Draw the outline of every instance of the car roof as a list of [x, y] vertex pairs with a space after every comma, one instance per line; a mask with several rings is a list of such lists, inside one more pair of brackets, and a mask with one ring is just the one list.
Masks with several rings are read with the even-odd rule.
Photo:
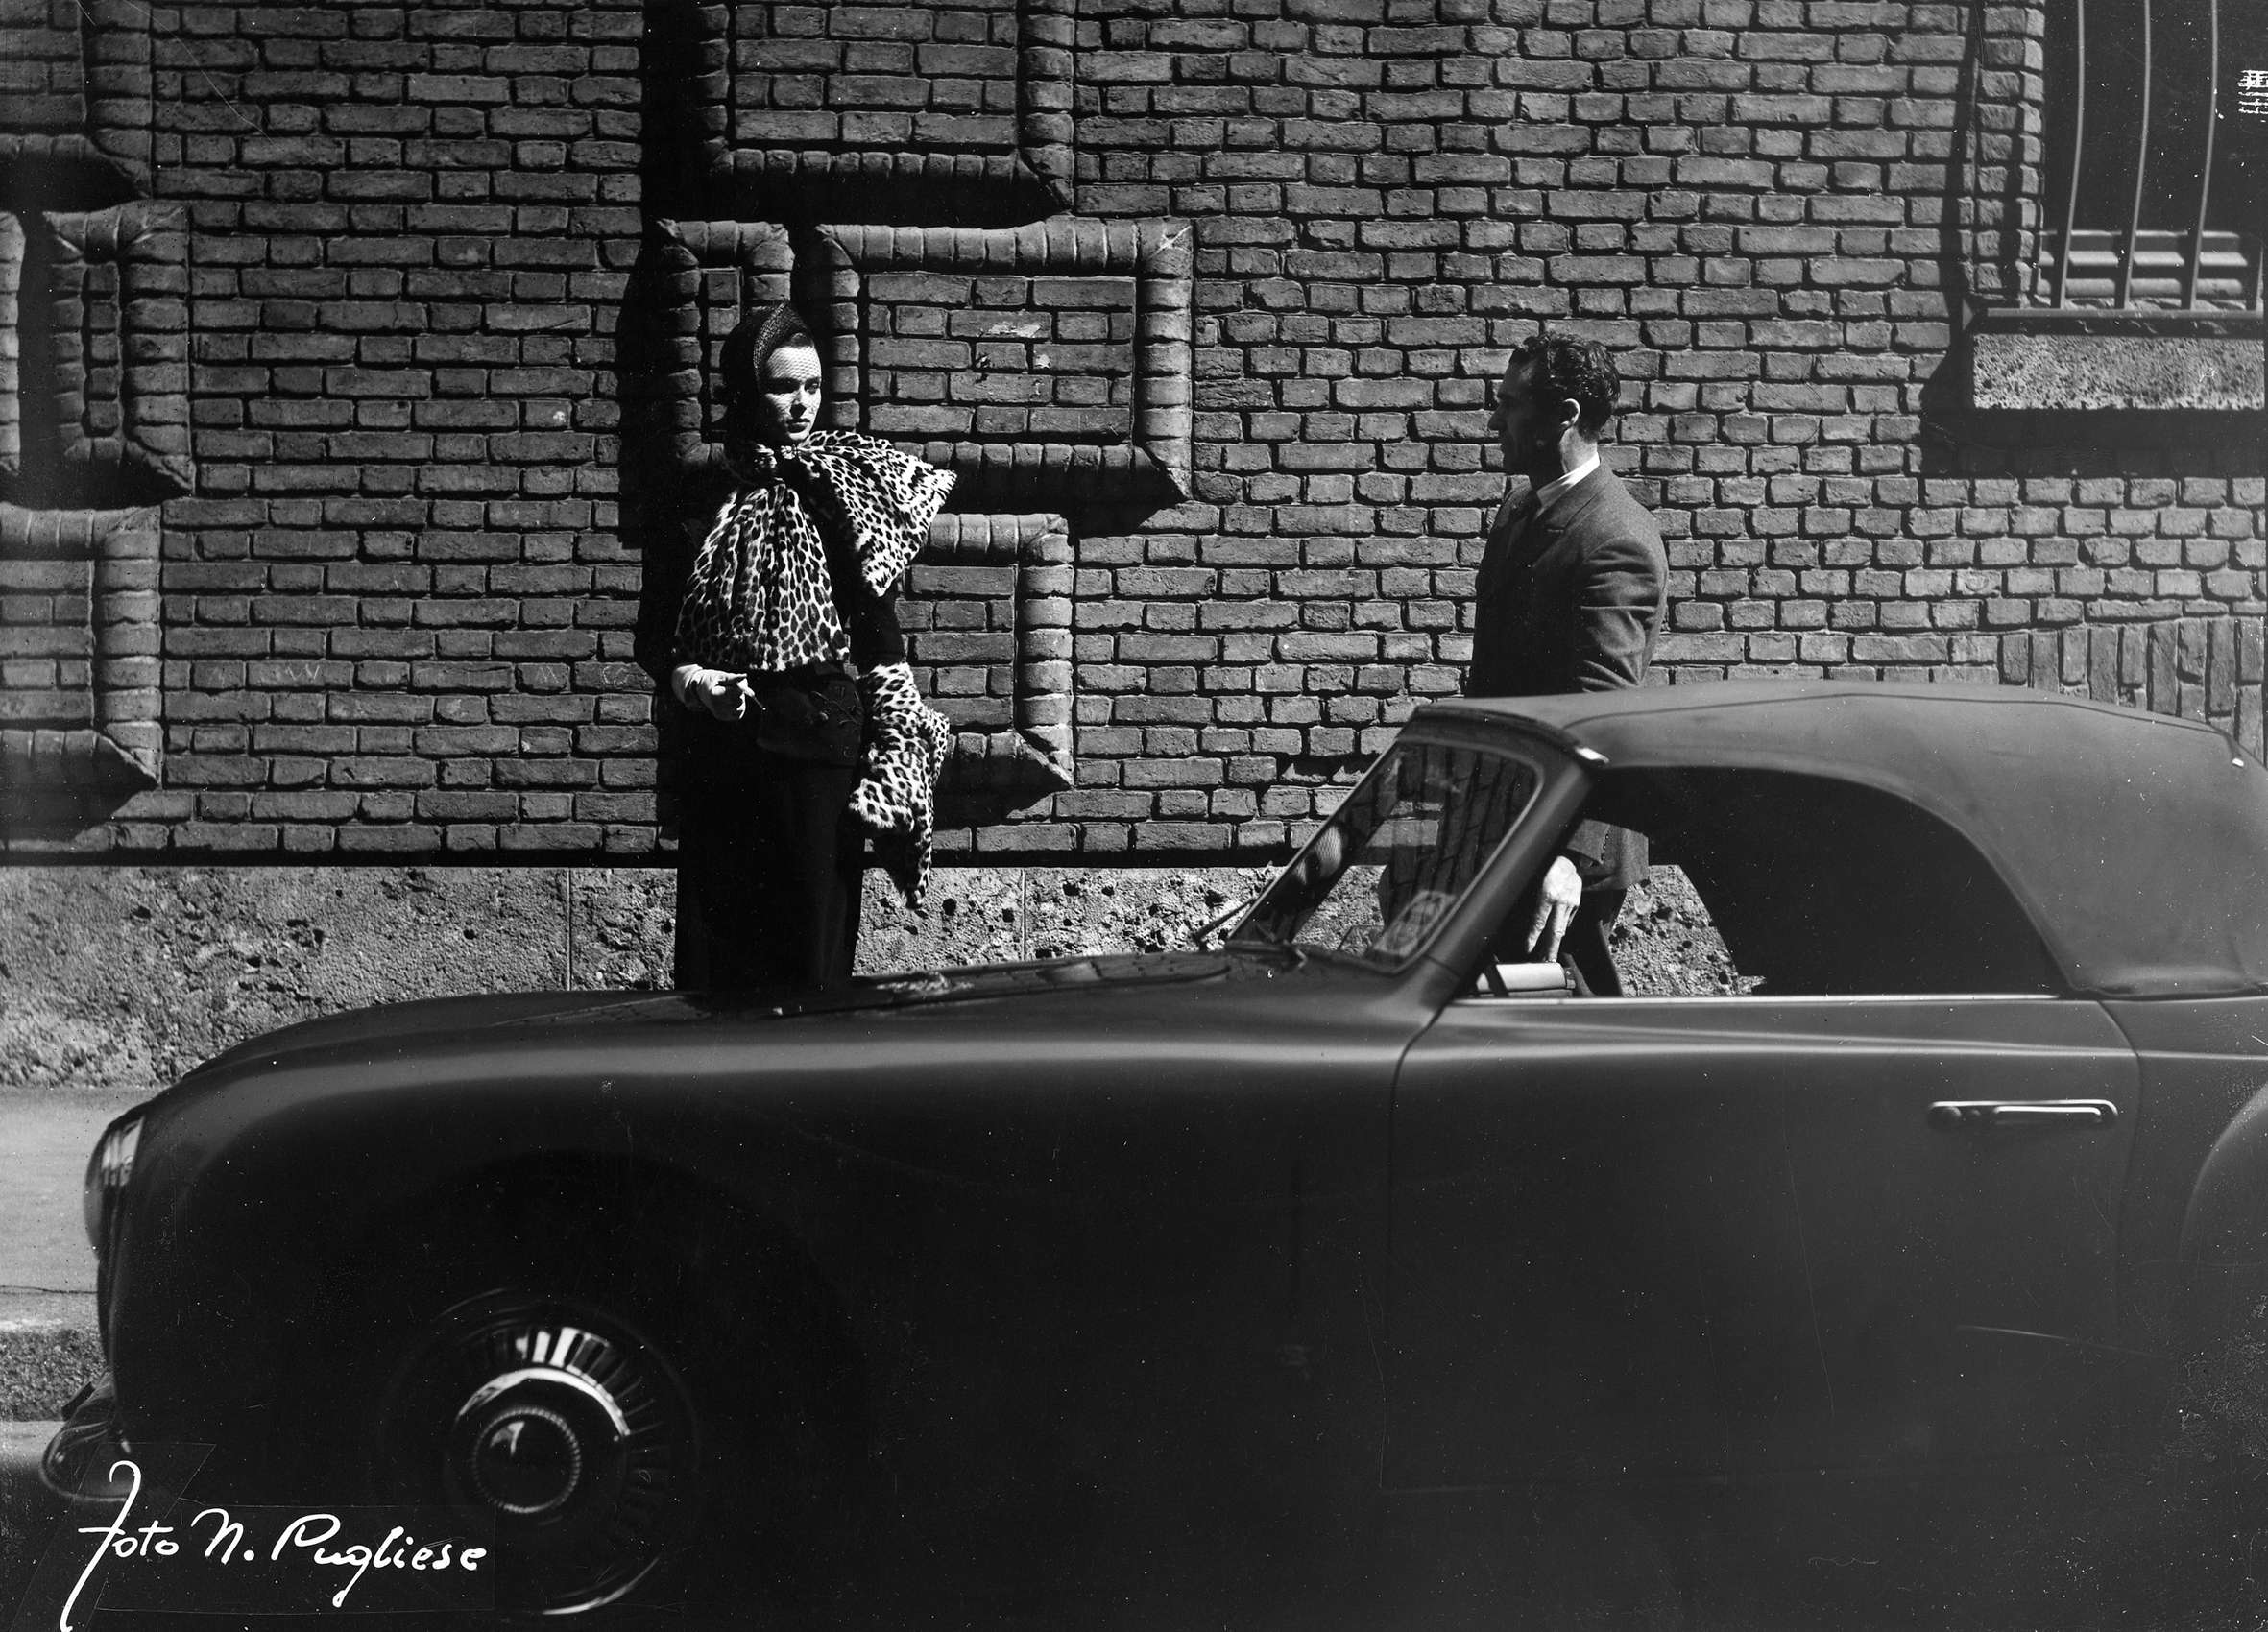
[[2073, 990], [2108, 996], [2201, 996], [2268, 992], [2268, 772], [2210, 726], [2020, 687], [1856, 682], [1712, 682], [1564, 696], [1444, 701], [1427, 705], [1413, 720], [1483, 715], [1591, 753], [1615, 768], [1747, 768], [1818, 776], [1870, 785], [1919, 805], [1965, 834], [2025, 905]]

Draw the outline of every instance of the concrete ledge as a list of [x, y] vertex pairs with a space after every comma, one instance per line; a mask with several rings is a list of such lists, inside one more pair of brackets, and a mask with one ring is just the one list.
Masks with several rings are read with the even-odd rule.
[[1982, 332], [1975, 336], [1971, 368], [1973, 407], [1993, 410], [2259, 410], [2263, 405], [2263, 346], [2258, 339], [2189, 335], [2045, 333]]
[[[28, 866], [0, 869], [0, 1091], [155, 1092], [207, 1056], [271, 1028], [372, 1003], [495, 991], [665, 989], [670, 983], [675, 907], [674, 873], [651, 868]], [[1269, 869], [1115, 869], [981, 867], [940, 869], [924, 913], [906, 912], [880, 874], [869, 875], [859, 945], [860, 971], [879, 973], [957, 964], [1182, 946], [1199, 925], [1256, 892]]]

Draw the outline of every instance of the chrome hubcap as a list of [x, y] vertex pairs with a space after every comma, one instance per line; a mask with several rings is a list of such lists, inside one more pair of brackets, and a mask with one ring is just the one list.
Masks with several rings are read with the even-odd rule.
[[479, 1421], [471, 1430], [472, 1447], [466, 1458], [470, 1482], [489, 1503], [503, 1512], [531, 1517], [555, 1510], [569, 1500], [581, 1476], [584, 1455], [572, 1426], [561, 1414], [534, 1405], [522, 1405]]
[[458, 1306], [404, 1366], [391, 1394], [385, 1457], [401, 1482], [453, 1503], [485, 1507], [495, 1515], [499, 1608], [559, 1613], [594, 1608], [626, 1595], [691, 1526], [699, 1459], [695, 1419], [684, 1385], [654, 1347], [600, 1313], [547, 1300], [494, 1295]]

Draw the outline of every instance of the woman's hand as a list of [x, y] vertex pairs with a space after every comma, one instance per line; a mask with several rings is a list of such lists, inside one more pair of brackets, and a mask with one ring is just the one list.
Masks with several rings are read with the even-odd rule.
[[704, 709], [715, 719], [735, 722], [745, 716], [750, 695], [746, 676], [688, 663], [679, 665], [672, 673], [672, 686], [682, 706], [691, 709]]

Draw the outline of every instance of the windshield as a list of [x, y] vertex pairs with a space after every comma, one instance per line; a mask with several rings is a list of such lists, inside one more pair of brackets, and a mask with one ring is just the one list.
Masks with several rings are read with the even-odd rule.
[[1387, 752], [1237, 927], [1231, 939], [1299, 947], [1344, 955], [1384, 970], [1400, 966], [1416, 953], [1473, 881], [1525, 809], [1538, 783], [1533, 768], [1500, 753], [1404, 737]]

